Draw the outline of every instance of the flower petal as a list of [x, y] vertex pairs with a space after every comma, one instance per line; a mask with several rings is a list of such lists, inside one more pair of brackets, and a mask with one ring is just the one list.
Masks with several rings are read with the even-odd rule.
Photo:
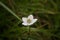
[[31, 23], [27, 25], [31, 25], [37, 21], [37, 19], [33, 19]]
[[27, 25], [32, 25], [34, 23], [31, 23]]
[[33, 20], [33, 15], [29, 15], [28, 18], [29, 19]]
[[36, 19], [34, 19], [33, 18], [32, 23], [34, 23], [38, 20]]
[[23, 17], [22, 20], [25, 24], [27, 22], [27, 18], [25, 17]]
[[27, 23], [23, 23], [21, 24], [27, 26]]

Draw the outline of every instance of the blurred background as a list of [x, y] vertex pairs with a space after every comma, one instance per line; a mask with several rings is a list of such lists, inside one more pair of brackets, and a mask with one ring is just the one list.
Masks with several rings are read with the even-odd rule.
[[[60, 40], [60, 0], [0, 0], [0, 40]], [[22, 19], [21, 21], [22, 17], [26, 17], [31, 14], [35, 17], [33, 18], [37, 18], [39, 20], [37, 22], [30, 26], [30, 33], [28, 27], [23, 25], [22, 24]]]

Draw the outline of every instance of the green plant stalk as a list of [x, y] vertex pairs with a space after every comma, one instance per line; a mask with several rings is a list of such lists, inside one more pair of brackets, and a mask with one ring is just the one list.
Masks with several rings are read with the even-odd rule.
[[2, 6], [13, 15], [19, 20], [21, 21], [21, 20], [14, 12], [1, 2], [0, 3], [1, 7]]
[[31, 30], [30, 32], [30, 26], [28, 26], [28, 40], [30, 40], [30, 34]]

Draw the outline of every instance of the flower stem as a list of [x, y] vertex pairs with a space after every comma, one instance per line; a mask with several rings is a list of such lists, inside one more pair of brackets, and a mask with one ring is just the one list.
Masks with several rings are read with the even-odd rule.
[[29, 28], [28, 31], [29, 29], [28, 34], [28, 40], [30, 40], [30, 34], [31, 30], [30, 32], [30, 26], [27, 27]]

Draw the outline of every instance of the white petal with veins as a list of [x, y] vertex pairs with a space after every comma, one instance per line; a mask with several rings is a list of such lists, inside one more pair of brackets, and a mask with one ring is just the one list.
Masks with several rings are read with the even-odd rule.
[[24, 17], [22, 19], [23, 22], [27, 23], [27, 19], [28, 18]]
[[29, 15], [28, 18], [29, 19], [33, 20], [33, 15]]
[[21, 24], [26, 26], [27, 24], [28, 23], [23, 23]]
[[38, 20], [36, 19], [34, 19], [33, 18], [32, 23], [34, 23]]
[[31, 23], [27, 25], [31, 25], [34, 24], [37, 20], [38, 19], [33, 19]]

